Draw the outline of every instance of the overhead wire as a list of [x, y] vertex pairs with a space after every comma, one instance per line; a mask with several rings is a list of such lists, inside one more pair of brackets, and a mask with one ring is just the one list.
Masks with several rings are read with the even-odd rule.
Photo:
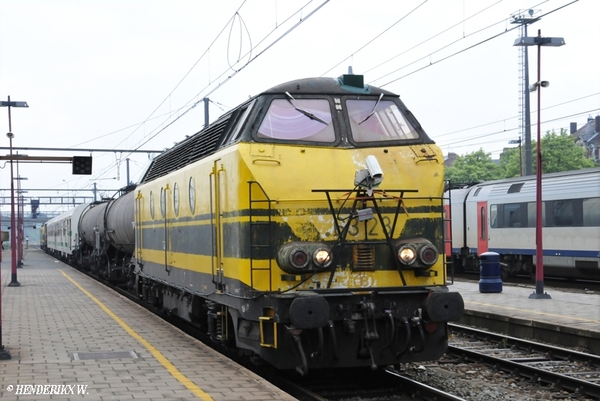
[[[479, 11], [449, 27], [443, 30], [419, 43], [396, 55], [366, 70], [365, 74], [374, 70], [411, 51], [438, 37], [443, 34], [460, 25], [493, 7], [504, 0], [498, 0], [497, 2]], [[463, 33], [463, 38], [470, 36]]]
[[[162, 127], [155, 129], [153, 134], [146, 135], [141, 141], [134, 145], [134, 150], [138, 150], [160, 134], [198, 105], [203, 99], [211, 94], [251, 63], [313, 15], [331, 0], [325, 0], [306, 16], [302, 18], [289, 29], [278, 37], [265, 48], [253, 57], [250, 57], [248, 61], [240, 68], [236, 70], [225, 79], [217, 84], [213, 89], [204, 94], [212, 84], [220, 79], [229, 72], [225, 69], [219, 76], [207, 84], [193, 99], [197, 99], [200, 95], [204, 93], [203, 98], [195, 101], [189, 100], [185, 104], [169, 114], [167, 118], [163, 121]], [[138, 127], [127, 138], [134, 134], [139, 128], [149, 120], [152, 116], [166, 101], [181, 84], [205, 55], [209, 53], [207, 49], [200, 58], [185, 75], [176, 86], [169, 94]], [[278, 29], [313, 2], [315, 0], [310, 0], [273, 29], [255, 46], [251, 47], [249, 53], [259, 46]], [[243, 5], [243, 3], [228, 22], [221, 30], [208, 48], [212, 47], [217, 39], [232, 22]], [[172, 121], [167, 122], [176, 113], [178, 114]], [[240, 57], [244, 57], [249, 54], [247, 53]]]
[[[430, 61], [429, 64], [402, 76], [394, 79], [384, 84], [380, 84], [379, 87], [384, 87], [425, 69], [446, 60], [490, 41], [506, 34], [520, 27], [522, 25], [515, 25], [515, 27], [508, 29], [500, 33], [491, 36], [474, 44], [453, 53], [436, 61]], [[436, 53], [454, 44], [463, 39], [461, 38], [432, 52], [426, 56], [404, 66], [392, 72], [396, 72], [406, 67], [431, 56]], [[549, 15], [579, 1], [580, 0], [574, 0], [569, 3], [541, 15], [539, 18]], [[487, 27], [475, 32], [476, 33], [480, 32], [493, 26], [498, 24], [498, 22]], [[387, 74], [377, 79], [380, 79], [391, 74]], [[505, 19], [501, 20], [505, 22]]]
[[[219, 82], [217, 86], [203, 95], [203, 97], [207, 97], [236, 75], [251, 63], [282, 39], [322, 8], [322, 7], [331, 0], [324, 0], [317, 8], [313, 10], [305, 17], [299, 21], [272, 42], [264, 49], [253, 57], [249, 59], [247, 63], [242, 66], [239, 70], [234, 70], [233, 74], [228, 75], [223, 81]], [[137, 150], [154, 138], [198, 105], [203, 100], [201, 99], [194, 102], [182, 115], [178, 116], [166, 126], [162, 128], [149, 138], [135, 148]], [[225, 70], [220, 77], [221, 77], [227, 73]], [[312, 0], [308, 4], [311, 4]], [[262, 43], [262, 40], [258, 45]], [[195, 98], [199, 95], [196, 95]]]
[[[207, 48], [198, 59], [192, 66], [184, 75], [175, 86], [169, 93], [155, 108], [142, 123], [140, 123], [136, 129], [131, 133], [127, 137], [127, 138], [134, 134], [139, 128], [151, 118], [162, 105], [166, 102], [185, 80], [209, 52], [209, 51], [216, 42], [221, 35], [234, 19], [246, 2], [248, 0], [244, 0], [233, 15], [227, 22], [212, 41]], [[122, 141], [114, 147], [116, 147], [124, 141]]]
[[[173, 120], [167, 123], [165, 119], [161, 128], [157, 128], [153, 134], [145, 135], [141, 142], [137, 143], [134, 148], [137, 150], [155, 138], [197, 106], [203, 99], [194, 101], [190, 100], [173, 112], [168, 114], [167, 120], [171, 118], [176, 112], [178, 115]], [[240, 71], [284, 37], [326, 4], [330, 0], [326, 0], [305, 18], [301, 20], [254, 57], [249, 53], [241, 56], [241, 47], [238, 56], [238, 62], [243, 57], [248, 56], [248, 61], [238, 70], [234, 69], [228, 59], [228, 65], [235, 72], [216, 85], [205, 97], [211, 94], [229, 80]], [[201, 60], [208, 54], [211, 47], [228, 26], [230, 26], [235, 19], [239, 17], [239, 11], [245, 3], [245, 0], [220, 32], [207, 49], [164, 100], [157, 106], [144, 122], [140, 123], [136, 129], [128, 137], [134, 134], [142, 125], [148, 121], [182, 83]], [[494, 39], [519, 27], [515, 26], [514, 28], [505, 30], [504, 32], [494, 35], [475, 44], [467, 47], [443, 58], [402, 76], [394, 79], [380, 86], [383, 87], [413, 74], [433, 65], [448, 59]], [[425, 4], [428, 0], [425, 0], [389, 27], [384, 30], [339, 63], [325, 72], [325, 74], [338, 66], [346, 60], [365, 48], [387, 32], [394, 26]], [[440, 35], [461, 23], [478, 15], [499, 3], [499, 1], [474, 14], [449, 28], [414, 46], [410, 49], [379, 64], [368, 70], [369, 71], [373, 70], [387, 63], [410, 50], [415, 48]], [[576, 2], [580, 0], [574, 0], [569, 3], [564, 5], [542, 15], [548, 15]], [[277, 24], [277, 27], [255, 46], [251, 46], [251, 51], [256, 48], [274, 32], [281, 25]], [[423, 59], [423, 58], [409, 64], [379, 78], [380, 79], [409, 66]], [[426, 58], [459, 41], [459, 39], [429, 54]], [[222, 78], [228, 71], [223, 71], [216, 79], [212, 80], [211, 84]], [[210, 83], [198, 94], [194, 98], [199, 98], [197, 97], [210, 87]], [[470, 36], [489, 28], [488, 27], [466, 36]], [[312, 0], [299, 9], [303, 10]], [[241, 25], [244, 20], [240, 20]], [[442, 135], [449, 135], [449, 133]]]
[[[445, 136], [467, 131], [499, 123], [505, 121], [513, 119], [518, 118], [518, 114], [517, 116], [513, 116], [499, 120], [475, 126], [449, 132], [442, 134], [436, 136], [436, 138], [444, 137]], [[560, 103], [542, 108], [542, 111], [548, 110], [556, 107], [561, 106], [581, 100], [591, 97], [595, 96], [600, 95], [600, 91], [592, 94], [581, 97]]]
[[340, 62], [320, 75], [323, 76], [331, 71], [350, 58], [354, 55], [362, 50], [371, 44], [380, 37], [382, 36], [392, 28], [399, 23], [409, 16], [418, 9], [425, 4], [429, 0], [425, 0], [403, 16], [383, 31], [378, 34], [373, 38], [363, 45], [349, 56], [342, 60]]
[[[468, 141], [485, 138], [496, 135], [501, 134], [519, 129], [521, 127], [516, 127], [514, 128], [506, 129], [489, 133], [479, 134], [479, 135], [467, 138], [462, 138], [458, 140], [452, 142], [439, 144], [439, 146], [444, 147], [449, 146]], [[542, 121], [542, 123], [546, 124], [550, 122], [562, 120], [568, 118], [585, 115], [591, 113], [600, 111], [600, 108], [596, 108], [581, 112], [571, 114]], [[476, 145], [479, 143], [470, 143], [469, 146]], [[535, 123], [530, 126], [535, 127], [538, 125]]]

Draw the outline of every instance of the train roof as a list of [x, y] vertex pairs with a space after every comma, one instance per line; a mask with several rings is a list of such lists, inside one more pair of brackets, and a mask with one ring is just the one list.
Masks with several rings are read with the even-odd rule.
[[375, 87], [364, 84], [364, 76], [348, 74], [335, 78], [326, 78], [322, 77], [293, 80], [273, 87], [255, 96], [221, 116], [207, 127], [172, 147], [156, 157], [143, 176], [141, 183], [147, 182], [160, 177], [210, 155], [218, 151], [221, 146], [230, 126], [241, 112], [246, 109], [251, 102], [260, 97], [289, 93], [294, 94], [350, 95], [381, 95], [399, 98], [397, 94]]
[[[534, 181], [537, 179], [536, 175], [530, 175], [528, 176], [523, 176], [482, 182], [469, 184], [461, 186], [453, 187], [450, 189], [458, 189], [496, 185], [521, 182]], [[584, 175], [589, 175], [600, 174], [600, 167], [590, 168], [543, 174], [542, 180], [546, 180], [565, 177], [578, 177]]]
[[383, 94], [387, 96], [400, 97], [396, 94], [380, 88], [364, 84], [364, 77], [361, 75], [343, 75], [337, 78], [324, 77], [297, 79], [272, 87], [261, 94], [283, 94], [287, 92], [294, 94], [319, 94], [338, 95], [361, 94], [376, 95]]

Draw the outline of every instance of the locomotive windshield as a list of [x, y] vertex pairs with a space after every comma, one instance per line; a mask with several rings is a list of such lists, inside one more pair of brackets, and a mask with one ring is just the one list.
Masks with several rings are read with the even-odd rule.
[[296, 140], [320, 142], [335, 142], [335, 136], [329, 102], [325, 99], [295, 99], [274, 99], [271, 103], [266, 115], [258, 131], [258, 138], [265, 138], [285, 140]]
[[416, 130], [405, 117], [394, 102], [389, 100], [355, 100], [349, 99], [346, 103], [352, 131], [352, 137], [356, 143], [416, 139], [420, 137]]

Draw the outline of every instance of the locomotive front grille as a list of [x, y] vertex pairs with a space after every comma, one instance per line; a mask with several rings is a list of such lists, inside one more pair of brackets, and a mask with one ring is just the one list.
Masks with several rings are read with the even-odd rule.
[[357, 244], [352, 248], [353, 260], [353, 270], [357, 271], [374, 270], [375, 268], [375, 252], [374, 245], [368, 244]]

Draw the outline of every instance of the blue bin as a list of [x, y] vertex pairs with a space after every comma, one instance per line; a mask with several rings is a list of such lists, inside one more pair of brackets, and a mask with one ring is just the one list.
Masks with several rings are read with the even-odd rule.
[[479, 291], [482, 293], [498, 293], [502, 292], [502, 281], [500, 275], [501, 269], [499, 259], [499, 254], [494, 252], [487, 252], [480, 255], [480, 270]]

